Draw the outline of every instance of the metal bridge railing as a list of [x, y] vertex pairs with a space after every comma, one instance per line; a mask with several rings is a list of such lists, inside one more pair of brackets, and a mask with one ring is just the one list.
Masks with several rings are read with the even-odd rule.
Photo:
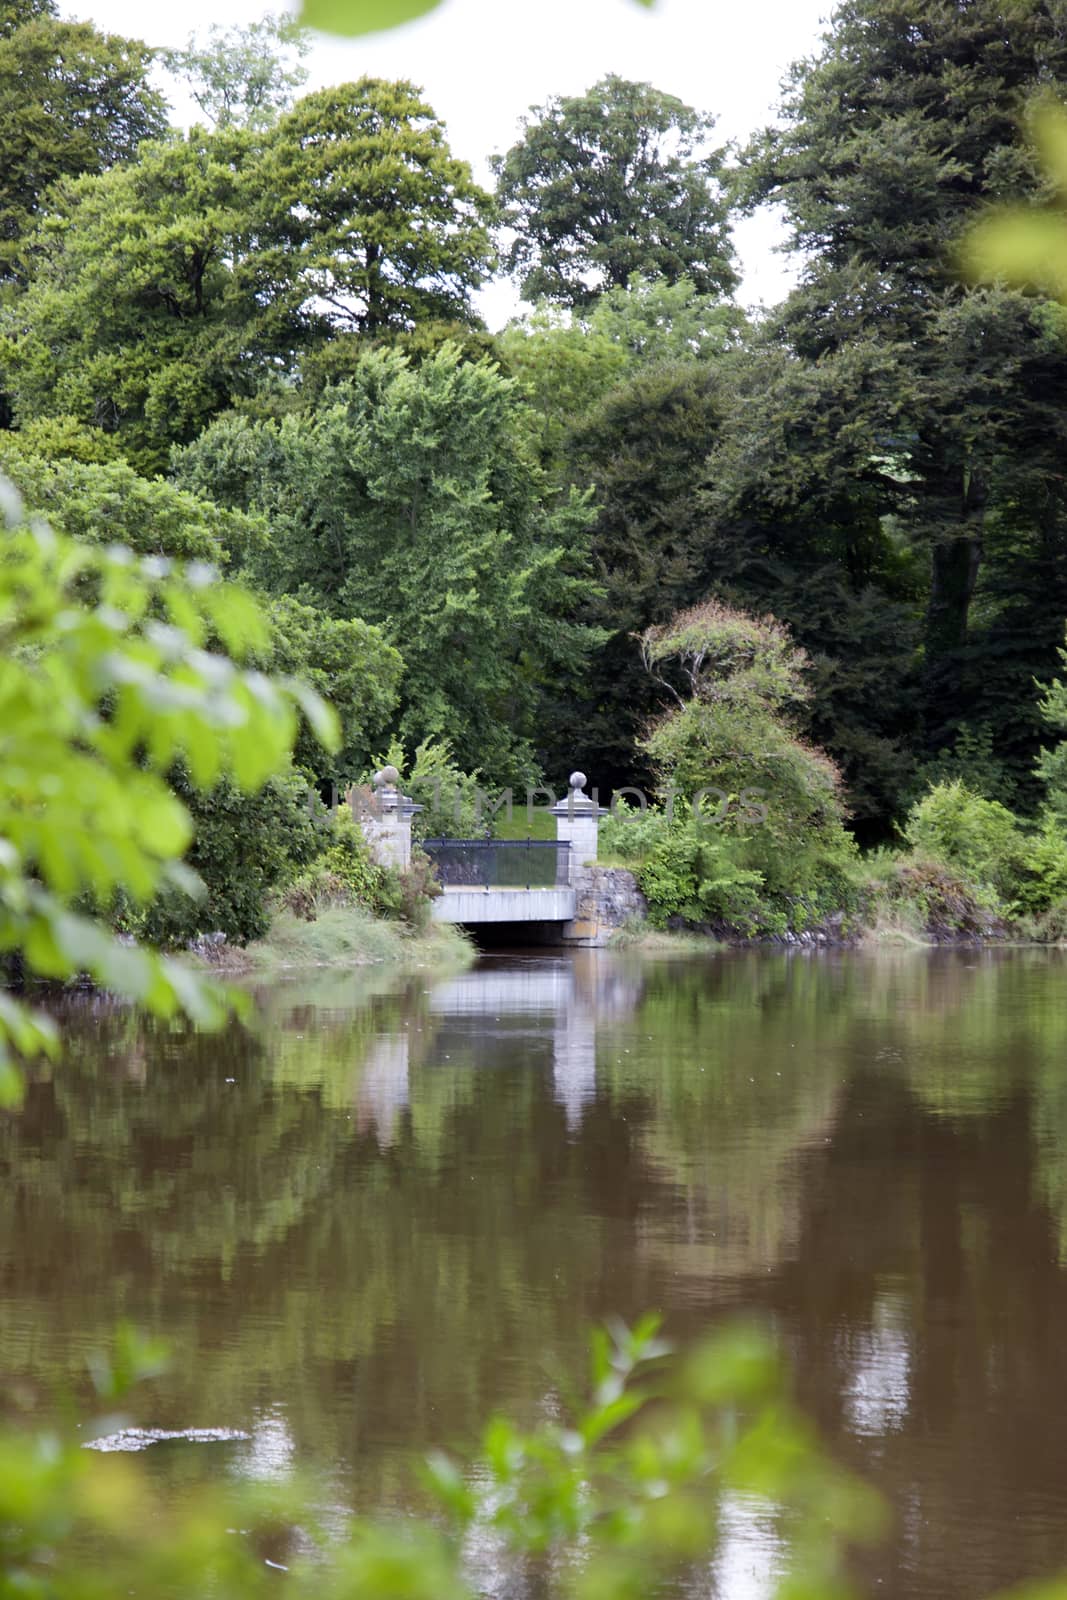
[[443, 887], [504, 888], [522, 888], [565, 887], [569, 882], [569, 842], [532, 840], [486, 840], [426, 839], [421, 846], [430, 859]]

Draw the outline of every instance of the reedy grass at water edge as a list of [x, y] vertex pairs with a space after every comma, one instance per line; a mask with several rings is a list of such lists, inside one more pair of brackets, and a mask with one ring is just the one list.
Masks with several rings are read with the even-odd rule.
[[392, 965], [398, 968], [421, 966], [463, 967], [475, 958], [475, 951], [471, 941], [456, 927], [432, 923], [425, 931], [414, 931], [404, 923], [376, 918], [358, 907], [338, 904], [324, 909], [311, 921], [284, 910], [277, 914], [266, 937], [240, 949], [222, 946], [217, 960], [196, 956], [192, 960], [223, 972], [252, 973], [304, 967]]

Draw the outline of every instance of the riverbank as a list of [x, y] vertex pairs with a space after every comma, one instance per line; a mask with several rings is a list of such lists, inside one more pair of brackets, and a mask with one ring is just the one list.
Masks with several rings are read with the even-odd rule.
[[337, 905], [324, 909], [311, 921], [284, 910], [277, 914], [266, 936], [241, 948], [208, 938], [200, 940], [187, 954], [195, 965], [229, 975], [255, 975], [317, 967], [358, 967], [388, 965], [400, 971], [416, 968], [461, 968], [473, 962], [477, 953], [469, 938], [453, 925], [431, 924], [421, 932], [402, 922], [377, 918], [353, 905]]

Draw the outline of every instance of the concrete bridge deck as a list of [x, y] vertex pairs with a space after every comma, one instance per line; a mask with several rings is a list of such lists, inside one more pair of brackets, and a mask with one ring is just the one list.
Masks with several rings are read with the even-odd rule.
[[446, 886], [442, 893], [432, 904], [432, 917], [436, 922], [470, 925], [489, 923], [568, 923], [574, 919], [576, 910], [576, 893], [574, 888], [565, 886], [531, 888]]

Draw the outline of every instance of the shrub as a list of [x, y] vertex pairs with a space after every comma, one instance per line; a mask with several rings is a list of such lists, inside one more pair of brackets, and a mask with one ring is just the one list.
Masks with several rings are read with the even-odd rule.
[[939, 861], [921, 856], [906, 858], [887, 858], [871, 863], [868, 876], [866, 918], [876, 930], [888, 924], [918, 936], [942, 939], [982, 937], [1002, 931], [996, 898], [988, 886], [977, 884]]
[[1029, 920], [1027, 931], [1031, 937], [1040, 942], [1058, 945], [1067, 945], [1067, 897], [1058, 901], [1036, 916]]
[[414, 851], [410, 868], [402, 871], [380, 865], [372, 859], [364, 834], [347, 807], [338, 808], [329, 819], [326, 845], [313, 864], [287, 884], [277, 900], [279, 906], [308, 921], [313, 921], [326, 909], [340, 905], [358, 906], [374, 916], [399, 919], [420, 930], [426, 926], [431, 901], [441, 890], [434, 877], [431, 862], [421, 851]]
[[[710, 601], [643, 635], [645, 664], [678, 703], [650, 731], [644, 743], [665, 793], [670, 788], [696, 807], [701, 792], [721, 797], [717, 830], [738, 885], [760, 883], [760, 926], [768, 932], [807, 928], [850, 903], [856, 849], [846, 827], [841, 776], [832, 759], [800, 737], [792, 721], [808, 695], [805, 654], [793, 645], [787, 630], [771, 617], [755, 618]], [[693, 694], [686, 701], [672, 684], [670, 673]], [[717, 865], [708, 882], [718, 883], [722, 869]], [[706, 833], [713, 824], [705, 819], [699, 823]]]
[[722, 923], [751, 934], [765, 919], [759, 895], [762, 880], [759, 874], [740, 867], [731, 859], [726, 843], [689, 822], [664, 832], [636, 873], [637, 881], [649, 904], [649, 918], [654, 927], [662, 927], [675, 917], [691, 924]]
[[1067, 903], [1067, 837], [1053, 816], [1047, 816], [1039, 832], [1026, 841], [1021, 855], [1019, 876], [1016, 888], [1016, 899], [1024, 911], [1031, 914], [1042, 914], [1058, 904]]
[[[1055, 745], [1043, 750], [1035, 768], [1046, 788], [1046, 800], [1049, 813], [1063, 829], [1067, 829], [1067, 737], [1063, 737], [1067, 732], [1067, 675], [1041, 686], [1045, 693], [1038, 707], [1045, 722], [1062, 736]], [[1060, 650], [1060, 656], [1063, 667], [1067, 672], [1067, 650]]]
[[385, 754], [376, 764], [377, 770], [392, 764], [401, 775], [401, 788], [423, 808], [412, 820], [413, 839], [419, 840], [441, 837], [467, 839], [487, 837], [490, 830], [480, 802], [480, 772], [466, 773], [455, 763], [450, 740], [429, 738], [417, 746], [410, 759], [401, 740], [394, 740]]
[[155, 944], [171, 947], [185, 945], [205, 933], [223, 931], [231, 944], [243, 945], [263, 935], [269, 926], [271, 891], [314, 857], [318, 837], [306, 806], [307, 788], [303, 781], [293, 776], [271, 780], [258, 794], [243, 794], [231, 779], [224, 779], [204, 794], [193, 787], [183, 766], [171, 770], [169, 782], [192, 816], [195, 837], [185, 860], [204, 884], [204, 894], [197, 898], [175, 887], [166, 888], [146, 909], [121, 919], [120, 926]]
[[993, 729], [988, 723], [966, 724], [960, 726], [952, 746], [924, 764], [918, 775], [918, 781], [913, 791], [921, 797], [923, 792], [942, 783], [961, 781], [974, 795], [1010, 806], [1014, 785], [1008, 765], [996, 753]]
[[407, 923], [417, 931], [424, 931], [428, 924], [431, 904], [442, 892], [429, 857], [415, 847], [409, 868], [400, 870], [383, 869], [383, 884], [380, 904], [383, 912], [394, 916]]
[[654, 809], [642, 811], [620, 800], [600, 822], [598, 840], [598, 856], [601, 861], [618, 861], [630, 864], [645, 861], [653, 851], [669, 834], [671, 825], [663, 811]]
[[962, 871], [970, 879], [990, 887], [1005, 906], [1014, 900], [1018, 892], [1027, 848], [1025, 835], [1014, 815], [999, 802], [982, 798], [958, 779], [937, 784], [911, 809], [903, 830], [906, 841], [916, 853]]

